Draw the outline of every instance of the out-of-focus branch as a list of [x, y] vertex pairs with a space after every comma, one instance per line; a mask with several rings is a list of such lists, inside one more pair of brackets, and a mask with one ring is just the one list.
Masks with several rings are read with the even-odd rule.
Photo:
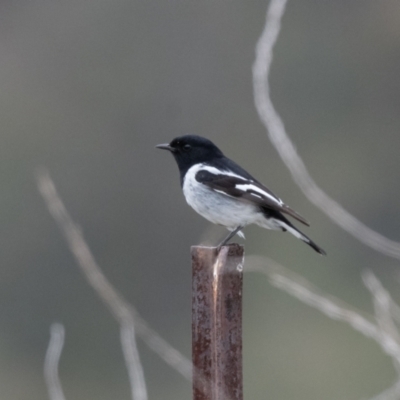
[[[135, 339], [135, 332], [147, 345], [153, 351], [169, 365], [189, 381], [192, 381], [192, 362], [162, 338], [158, 333], [148, 326], [147, 322], [142, 318], [134, 307], [123, 299], [117, 291], [109, 282], [102, 272], [88, 246], [78, 226], [73, 222], [56, 190], [55, 186], [47, 171], [43, 170], [37, 173], [38, 188], [51, 214], [59, 226], [65, 237], [71, 251], [88, 282], [103, 301], [120, 324], [120, 334], [122, 348], [130, 379], [133, 399], [147, 399], [147, 395], [142, 367], [140, 361]], [[204, 379], [198, 373], [199, 380]], [[225, 395], [226, 400], [230, 398]]]
[[381, 393], [368, 400], [399, 400], [400, 398], [400, 381], [398, 381], [392, 386]]
[[189, 380], [191, 379], [191, 362], [170, 345], [148, 326], [133, 307], [124, 300], [108, 281], [97, 264], [79, 229], [69, 215], [56, 190], [55, 185], [46, 171], [40, 171], [37, 175], [38, 188], [51, 214], [57, 223], [65, 237], [71, 251], [88, 282], [110, 310], [112, 314], [118, 321], [121, 327], [121, 342], [129, 374], [133, 398], [145, 400], [147, 395], [143, 371], [137, 349], [134, 332], [141, 336], [145, 343], [172, 367]]
[[65, 400], [65, 396], [64, 396], [59, 378], [58, 369], [59, 362], [64, 343], [65, 331], [63, 324], [55, 323], [50, 327], [50, 339], [45, 358], [44, 367], [44, 376], [50, 400]]
[[190, 382], [192, 379], [192, 362], [180, 352], [172, 346], [153, 329], [149, 327], [146, 321], [135, 311], [134, 315], [136, 327], [136, 332], [149, 348], [186, 379]]
[[[374, 274], [370, 271], [365, 271], [363, 274], [363, 280], [365, 285], [372, 295], [375, 313], [375, 319], [380, 329], [381, 334], [385, 334], [394, 340], [395, 344], [386, 341], [386, 346], [399, 346], [400, 340], [399, 333], [393, 319], [392, 306], [393, 301], [388, 293]], [[394, 366], [397, 370], [397, 371], [400, 376], [400, 358], [393, 358]]]
[[[342, 301], [321, 291], [304, 278], [294, 273], [272, 260], [265, 257], [250, 256], [246, 258], [246, 266], [245, 271], [256, 271], [266, 275], [272, 285], [282, 290], [306, 304], [318, 310], [333, 320], [339, 320], [347, 323], [355, 330], [367, 337], [372, 338], [392, 360], [400, 379], [400, 338], [398, 330], [393, 321], [393, 305], [397, 306], [380, 282], [372, 272], [368, 271], [363, 274], [363, 281], [373, 297], [376, 325], [372, 318], [353, 308]], [[396, 383], [394, 386], [373, 399], [378, 400], [400, 399], [399, 389], [400, 383]]]
[[134, 322], [132, 319], [128, 319], [120, 323], [120, 337], [122, 349], [131, 385], [132, 400], [141, 399], [146, 400], [148, 399], [143, 369], [141, 364], [136, 342]]
[[253, 66], [253, 84], [255, 105], [261, 120], [268, 132], [269, 138], [287, 167], [290, 171], [294, 180], [309, 200], [320, 209], [335, 223], [366, 245], [386, 255], [400, 259], [400, 243], [389, 239], [368, 227], [343, 208], [340, 204], [327, 195], [315, 182], [309, 173], [303, 161], [297, 152], [294, 145], [285, 130], [283, 121], [275, 109], [270, 96], [269, 76], [273, 53], [273, 49], [280, 31], [282, 17], [285, 11], [287, 0], [271, 0], [267, 12], [265, 25], [256, 47], [256, 56]]
[[378, 333], [377, 326], [373, 323], [372, 319], [338, 299], [321, 291], [304, 278], [286, 268], [274, 261], [266, 257], [249, 256], [246, 260], [246, 266], [245, 271], [257, 271], [267, 276], [272, 285], [286, 292], [309, 306], [317, 309], [330, 318], [337, 320], [342, 320], [364, 335], [368, 337], [379, 339], [380, 337]]
[[121, 344], [127, 366], [133, 400], [147, 400], [147, 392], [143, 370], [140, 360], [135, 337], [135, 327], [133, 313], [129, 303], [128, 305], [107, 280], [97, 264], [88, 246], [84, 240], [81, 232], [69, 215], [56, 190], [55, 186], [47, 172], [42, 171], [37, 174], [38, 187], [41, 194], [44, 199], [51, 214], [59, 226], [65, 237], [71, 251], [89, 283], [108, 307], [121, 326]]

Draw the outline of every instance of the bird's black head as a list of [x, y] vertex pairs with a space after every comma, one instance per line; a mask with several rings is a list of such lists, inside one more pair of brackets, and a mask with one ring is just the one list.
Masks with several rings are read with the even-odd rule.
[[208, 139], [194, 135], [185, 135], [174, 139], [168, 144], [163, 144], [156, 146], [158, 148], [168, 150], [172, 153], [177, 163], [182, 176], [186, 173], [189, 168], [198, 163], [205, 163], [218, 158], [223, 157], [223, 153]]

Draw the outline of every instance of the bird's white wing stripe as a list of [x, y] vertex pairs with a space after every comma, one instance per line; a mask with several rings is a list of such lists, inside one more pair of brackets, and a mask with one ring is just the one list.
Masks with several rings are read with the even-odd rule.
[[213, 188], [212, 190], [215, 192], [220, 193], [228, 197], [235, 198], [235, 197], [230, 195], [224, 191]]
[[[242, 179], [244, 179], [243, 177], [230, 171], [223, 170], [223, 171], [220, 170], [214, 167], [202, 164], [201, 164], [196, 172], [201, 169], [209, 172], [216, 175], [225, 175], [235, 177]], [[247, 181], [250, 182], [254, 182], [251, 180]]]
[[[186, 174], [184, 178], [184, 182], [195, 180], [195, 176], [199, 171], [204, 170], [209, 172], [215, 175], [219, 175], [223, 174], [229, 176], [236, 177], [241, 179], [245, 179], [239, 175], [229, 171], [222, 171], [214, 167], [205, 164], [199, 163], [201, 164], [196, 164], [189, 169]], [[228, 194], [222, 191], [220, 191], [213, 189], [213, 190], [228, 196]], [[249, 182], [253, 182], [250, 179]]]
[[275, 218], [274, 222], [285, 229], [297, 238], [307, 243], [310, 243], [310, 240], [306, 237], [300, 232], [294, 229], [290, 226], [284, 222], [276, 219]]
[[[247, 191], [249, 189], [257, 193], [251, 193], [259, 198], [266, 197], [278, 204], [282, 206], [284, 204], [281, 199], [274, 196], [258, 187], [254, 185], [252, 180], [246, 180], [249, 183], [236, 185], [235, 187], [240, 190]], [[198, 164], [189, 170], [193, 176], [200, 170], [204, 170], [216, 175], [221, 175], [221, 174], [225, 175], [239, 178], [243, 180], [246, 179], [241, 176], [230, 171], [222, 171], [214, 167], [208, 165], [202, 164]], [[220, 191], [214, 189], [214, 190], [223, 194], [228, 195], [226, 192]]]
[[259, 193], [261, 197], [267, 197], [274, 202], [280, 205], [283, 205], [283, 203], [280, 199], [273, 196], [267, 192], [266, 192], [260, 188], [250, 183], [251, 184], [240, 184], [235, 186], [237, 189], [241, 190], [246, 191], [250, 190], [257, 193], [251, 193], [254, 195], [258, 196], [257, 192], [258, 193]]

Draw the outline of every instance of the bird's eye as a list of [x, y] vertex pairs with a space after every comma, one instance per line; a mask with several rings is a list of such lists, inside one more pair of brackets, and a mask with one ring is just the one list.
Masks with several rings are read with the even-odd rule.
[[190, 150], [191, 148], [192, 147], [188, 144], [186, 144], [183, 146], [183, 150], [186, 151]]

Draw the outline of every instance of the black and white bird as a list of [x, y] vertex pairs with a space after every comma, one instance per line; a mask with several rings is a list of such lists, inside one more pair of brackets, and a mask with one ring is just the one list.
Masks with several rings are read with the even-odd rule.
[[225, 245], [236, 233], [243, 237], [242, 229], [249, 224], [256, 224], [267, 229], [287, 231], [310, 246], [318, 253], [326, 255], [325, 251], [294, 226], [284, 215], [288, 215], [308, 226], [308, 222], [268, 189], [237, 164], [228, 158], [208, 139], [193, 135], [185, 135], [174, 139], [168, 144], [160, 144], [155, 147], [170, 151], [176, 160], [180, 173], [180, 181], [186, 201], [199, 214], [213, 223], [224, 226], [231, 232], [218, 247]]

